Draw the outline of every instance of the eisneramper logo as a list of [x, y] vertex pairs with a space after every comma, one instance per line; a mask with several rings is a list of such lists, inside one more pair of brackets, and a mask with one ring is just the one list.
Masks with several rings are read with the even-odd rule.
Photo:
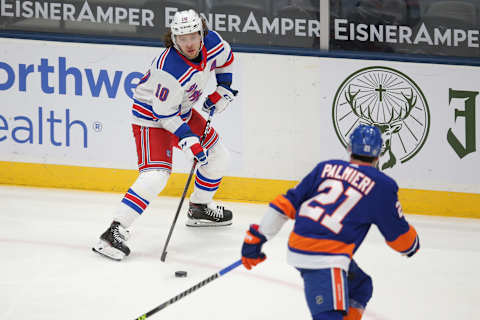
[[423, 146], [427, 138], [430, 125], [430, 114], [428, 104], [423, 93], [416, 83], [406, 75], [399, 71], [392, 68], [380, 66], [374, 66], [361, 69], [353, 73], [346, 78], [336, 92], [333, 104], [332, 114], [335, 131], [341, 143], [347, 148], [349, 133], [360, 124], [374, 125], [381, 130], [383, 141], [379, 167], [383, 170], [393, 167], [399, 163], [403, 163], [409, 160], [417, 154]]

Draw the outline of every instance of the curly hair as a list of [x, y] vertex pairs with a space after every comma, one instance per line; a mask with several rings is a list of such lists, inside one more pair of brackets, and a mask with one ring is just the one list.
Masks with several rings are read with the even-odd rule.
[[[170, 28], [169, 28], [167, 32], [164, 34], [163, 39], [164, 44], [166, 48], [173, 47], [174, 45], [171, 36], [172, 36], [172, 32]], [[202, 17], [201, 16], [203, 31], [203, 35], [205, 38], [208, 33], [208, 27], [204, 18]]]

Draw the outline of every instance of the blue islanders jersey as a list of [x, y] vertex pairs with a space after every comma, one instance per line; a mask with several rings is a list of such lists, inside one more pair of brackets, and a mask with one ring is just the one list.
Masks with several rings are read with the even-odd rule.
[[317, 269], [338, 267], [347, 270], [352, 257], [361, 244], [368, 232], [372, 223], [377, 226], [389, 246], [401, 253], [407, 253], [414, 248], [418, 239], [417, 232], [404, 218], [397, 194], [398, 187], [395, 181], [374, 167], [368, 166], [363, 166], [340, 160], [330, 160], [318, 164], [296, 187], [289, 190], [286, 194], [278, 196], [270, 203], [270, 207], [282, 215], [295, 220], [294, 227], [289, 237], [287, 258], [288, 263], [296, 267]]
[[234, 58], [230, 45], [220, 37], [218, 33], [210, 30], [206, 36], [201, 50], [202, 60], [197, 64], [187, 59], [173, 47], [166, 48], [159, 56], [154, 59], [149, 69], [140, 81], [135, 90], [132, 109], [133, 123], [150, 127], [161, 127], [173, 132], [182, 124], [182, 120], [187, 120], [191, 114], [191, 107], [204, 96], [207, 84], [212, 75], [216, 76], [217, 81], [226, 82], [232, 82], [232, 65]]

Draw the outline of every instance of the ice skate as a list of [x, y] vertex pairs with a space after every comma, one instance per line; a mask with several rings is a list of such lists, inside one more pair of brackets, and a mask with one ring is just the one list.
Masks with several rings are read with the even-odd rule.
[[129, 237], [129, 230], [123, 228], [119, 222], [113, 221], [110, 227], [100, 236], [100, 241], [92, 249], [93, 251], [98, 253], [104, 256], [117, 261], [121, 261], [124, 257], [130, 255], [130, 249], [125, 244]]
[[190, 202], [188, 213], [188, 219], [186, 223], [187, 226], [195, 227], [218, 226], [226, 226], [232, 224], [232, 211], [226, 209], [222, 206], [216, 205], [213, 201], [209, 204], [196, 204]]

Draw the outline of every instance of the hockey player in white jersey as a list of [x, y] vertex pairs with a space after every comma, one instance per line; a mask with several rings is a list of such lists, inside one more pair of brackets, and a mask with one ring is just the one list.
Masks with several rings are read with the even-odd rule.
[[128, 228], [144, 211], [152, 200], [163, 190], [171, 173], [173, 147], [180, 148], [190, 157], [198, 161], [194, 187], [187, 215], [187, 226], [223, 226], [232, 224], [232, 212], [214, 203], [212, 199], [219, 186], [228, 164], [229, 154], [216, 131], [211, 126], [202, 145], [199, 140], [205, 128], [206, 121], [192, 106], [203, 97], [209, 77], [216, 75], [217, 89], [207, 96], [202, 109], [208, 112], [213, 108], [215, 113], [221, 113], [233, 100], [237, 92], [231, 88], [234, 57], [230, 45], [220, 37], [218, 33], [208, 29], [204, 20], [193, 10], [176, 12], [164, 41], [166, 49], [155, 59], [135, 89], [132, 110], [133, 117], [132, 126], [137, 149], [139, 176], [132, 186], [128, 189], [115, 213], [110, 227], [100, 236], [100, 241], [92, 250], [115, 260], [121, 260], [131, 252], [125, 243], [129, 234]]

